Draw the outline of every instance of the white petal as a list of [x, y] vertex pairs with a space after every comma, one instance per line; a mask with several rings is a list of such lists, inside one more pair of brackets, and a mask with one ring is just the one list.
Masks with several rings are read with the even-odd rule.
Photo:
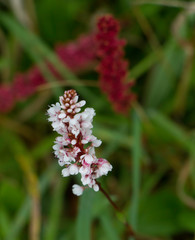
[[91, 180], [92, 179], [88, 176], [82, 176], [81, 181], [83, 185], [87, 185], [90, 184]]
[[78, 96], [76, 96], [73, 98], [73, 101], [75, 104], [78, 100]]
[[62, 112], [63, 113], [60, 113], [58, 117], [61, 118], [65, 118], [66, 116], [66, 114]]
[[85, 102], [87, 101], [83, 100], [77, 103], [78, 108], [79, 107], [81, 107], [85, 105], [87, 103]]
[[63, 178], [64, 177], [66, 177], [70, 175], [69, 169], [68, 168], [64, 168], [62, 171]]
[[83, 139], [81, 142], [83, 144], [87, 144], [88, 142], [88, 141]]
[[101, 145], [102, 141], [97, 139], [93, 141], [93, 146], [95, 147], [99, 147]]
[[75, 183], [72, 187], [72, 190], [73, 194], [77, 195], [78, 196], [82, 195], [82, 194], [84, 190], [84, 188], [76, 184]]
[[113, 170], [112, 169], [112, 165], [109, 163], [104, 163], [99, 169], [100, 175], [107, 175], [109, 171]]
[[74, 138], [71, 142], [72, 145], [75, 145], [77, 142]]
[[77, 121], [74, 117], [72, 120], [71, 118], [69, 122], [70, 124], [71, 125], [76, 125], [77, 123]]
[[80, 112], [81, 108], [75, 108], [75, 112], [77, 113]]
[[79, 173], [80, 172], [82, 176], [89, 174], [90, 174], [90, 167], [83, 167], [83, 166], [79, 169]]
[[[65, 165], [65, 161], [64, 163], [63, 159], [60, 158], [58, 161], [58, 163], [60, 166], [64, 166]], [[59, 154], [56, 154], [57, 158], [58, 156], [57, 155]]]
[[95, 192], [99, 191], [99, 187], [96, 183], [93, 187], [93, 188]]
[[90, 164], [93, 162], [93, 157], [90, 155], [86, 154], [84, 158], [87, 163]]
[[74, 164], [72, 164], [69, 168], [70, 175], [74, 175], [78, 174], [79, 170], [77, 166]]

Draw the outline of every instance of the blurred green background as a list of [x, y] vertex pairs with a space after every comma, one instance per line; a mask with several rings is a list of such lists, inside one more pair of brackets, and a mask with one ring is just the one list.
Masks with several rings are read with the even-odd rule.
[[[80, 181], [77, 177], [62, 178], [61, 170], [52, 152], [52, 145], [56, 136], [47, 120], [46, 112], [48, 105], [57, 101], [60, 94], [66, 89], [75, 88], [82, 99], [86, 99], [88, 107], [94, 107], [96, 111], [94, 122], [93, 134], [104, 142], [97, 151], [97, 156], [108, 159], [113, 166], [113, 170], [107, 177], [103, 177], [100, 181], [106, 190], [122, 210], [136, 231], [148, 239], [183, 240], [194, 240], [195, 224], [195, 115], [194, 107], [195, 101], [195, 1], [158, 0], [154, 1], [140, 0], [130, 1], [72, 0], [17, 0], [0, 0], [0, 83], [11, 83], [16, 73], [26, 71], [34, 65], [40, 66], [47, 79], [49, 87], [41, 89], [27, 99], [17, 103], [10, 113], [0, 114], [0, 240], [90, 240], [110, 240], [127, 239], [123, 224], [101, 192], [87, 191], [80, 197], [74, 196], [71, 191], [72, 184]], [[54, 51], [56, 44], [73, 41], [83, 34], [87, 34], [95, 30], [98, 16], [110, 13], [120, 21], [121, 29], [120, 37], [126, 39], [125, 56], [130, 62], [129, 79], [135, 79], [134, 90], [138, 98], [127, 117], [114, 112], [106, 97], [98, 87], [98, 76], [95, 70], [95, 65], [89, 69], [77, 74], [71, 72], [61, 64]], [[41, 64], [47, 58], [64, 78], [63, 84], [59, 83], [46, 64]]]

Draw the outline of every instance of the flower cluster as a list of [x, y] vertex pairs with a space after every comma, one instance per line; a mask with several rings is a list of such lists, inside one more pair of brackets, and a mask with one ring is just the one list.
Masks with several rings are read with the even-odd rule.
[[[77, 73], [92, 67], [97, 56], [100, 61], [97, 70], [100, 76], [100, 86], [102, 90], [108, 97], [114, 108], [114, 110], [120, 113], [126, 114], [136, 96], [131, 91], [134, 81], [126, 83], [128, 62], [124, 58], [124, 49], [125, 41], [118, 38], [118, 34], [120, 29], [119, 22], [110, 15], [107, 15], [100, 18], [97, 24], [97, 32], [86, 35], [83, 35], [74, 42], [63, 44], [59, 44], [54, 48], [57, 55], [72, 71]], [[17, 74], [14, 78], [13, 83], [4, 90], [5, 86], [0, 86], [0, 90], [3, 91], [3, 94], [7, 93], [8, 95], [4, 98], [0, 97], [0, 112], [6, 112], [10, 111], [16, 102], [23, 100], [35, 93], [39, 86], [47, 82], [37, 66], [34, 66], [25, 73]], [[62, 80], [62, 77], [50, 63], [47, 63], [48, 67], [57, 80]], [[5, 98], [9, 99], [8, 104], [3, 103]]]
[[103, 92], [107, 94], [110, 101], [113, 105], [115, 111], [126, 114], [131, 104], [135, 97], [135, 95], [131, 92], [131, 88], [133, 84], [133, 82], [128, 83], [124, 82], [126, 81], [128, 62], [122, 58], [124, 58], [124, 52], [123, 48], [125, 44], [125, 40], [118, 39], [118, 34], [120, 29], [118, 21], [110, 15], [107, 15], [100, 18], [97, 24], [98, 30], [95, 38], [97, 47], [97, 55], [101, 61], [97, 68], [100, 75], [100, 86]]
[[[16, 102], [23, 100], [29, 97], [36, 92], [37, 88], [41, 85], [47, 82], [41, 72], [37, 66], [34, 66], [24, 73], [20, 73], [14, 76], [13, 83], [8, 86], [0, 86], [0, 94], [1, 92], [0, 101], [0, 112], [9, 112], [13, 107]], [[95, 58], [94, 39], [92, 35], [82, 35], [74, 42], [63, 44], [59, 44], [55, 47], [55, 51], [57, 55], [71, 70], [75, 72], [79, 72], [84, 70], [88, 68], [92, 63]], [[51, 64], [47, 63], [50, 70], [58, 80], [62, 80], [62, 77], [60, 75]], [[5, 105], [5, 99], [8, 99], [7, 103]]]
[[[95, 147], [99, 147], [101, 144], [101, 140], [99, 140], [94, 136], [92, 134], [92, 123], [95, 112], [93, 108], [87, 108], [82, 112], [80, 112], [82, 106], [84, 106], [86, 102], [83, 100], [78, 103], [78, 96], [75, 90], [69, 90], [65, 91], [63, 96], [60, 96], [59, 101], [51, 106], [47, 111], [49, 116], [48, 120], [52, 123], [53, 130], [61, 135], [56, 138], [55, 143], [53, 147], [55, 156], [58, 158], [58, 162], [60, 166], [65, 166], [61, 173], [65, 177], [72, 175], [81, 174], [81, 181], [83, 185], [92, 188], [96, 191], [98, 191], [99, 187], [96, 181], [96, 179], [106, 174], [113, 169], [111, 165], [107, 160], [101, 158], [97, 158], [95, 154]], [[82, 194], [85, 187], [74, 184], [73, 187], [73, 193], [78, 196]]]

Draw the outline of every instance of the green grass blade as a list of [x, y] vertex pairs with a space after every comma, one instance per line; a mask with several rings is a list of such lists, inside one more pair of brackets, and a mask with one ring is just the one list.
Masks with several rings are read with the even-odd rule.
[[44, 156], [50, 152], [52, 151], [52, 146], [55, 138], [53, 133], [52, 135], [48, 136], [41, 141], [35, 146], [31, 152], [31, 156], [35, 159], [38, 159]]
[[147, 87], [147, 94], [145, 97], [145, 105], [148, 107], [157, 107], [170, 97], [176, 83], [177, 79], [180, 74], [184, 57], [183, 51], [179, 48], [175, 41], [171, 40], [165, 45], [164, 50], [163, 56], [161, 59], [160, 63], [157, 64], [152, 73]]
[[10, 227], [9, 232], [7, 232], [7, 234], [5, 238], [5, 240], [11, 240], [16, 239], [25, 225], [30, 215], [31, 201], [29, 197], [27, 197], [23, 204], [23, 205], [19, 210]]
[[106, 239], [109, 240], [118, 240], [120, 239], [119, 235], [117, 231], [113, 225], [112, 222], [113, 220], [111, 216], [104, 212], [104, 213], [101, 214], [100, 219], [102, 227], [103, 228], [106, 235]]
[[122, 125], [120, 126], [119, 126], [118, 130], [114, 136], [112, 136], [112, 141], [109, 141], [109, 142], [105, 148], [104, 147], [103, 155], [106, 159], [107, 158], [119, 147], [119, 143], [121, 140], [122, 138], [123, 140], [126, 135], [128, 128], [128, 126], [126, 125]]
[[57, 180], [58, 181], [56, 184], [55, 189], [54, 187], [53, 197], [50, 208], [50, 215], [45, 227], [44, 235], [43, 239], [46, 240], [56, 240], [58, 235], [59, 229], [60, 223], [59, 225], [60, 219], [60, 214], [63, 212], [61, 211], [63, 207], [62, 205], [63, 203], [63, 194], [67, 186], [68, 181], [67, 181], [64, 179], [58, 177]]
[[0, 218], [0, 236], [3, 236], [4, 239], [6, 235], [10, 228], [10, 220], [5, 208], [2, 206], [0, 206], [0, 213], [1, 211]]
[[141, 123], [139, 118], [135, 111], [133, 113], [133, 137], [132, 156], [132, 200], [128, 218], [134, 230], [136, 231], [137, 227], [138, 217], [139, 199], [140, 191], [140, 179], [141, 175], [140, 170], [141, 151], [142, 153], [141, 146]]
[[119, 134], [118, 131], [107, 128], [104, 126], [100, 124], [94, 124], [94, 131], [93, 131], [95, 136], [96, 136], [104, 142], [109, 142], [113, 141], [113, 137], [120, 135], [121, 136], [117, 139], [117, 143], [119, 147], [120, 145], [125, 147], [128, 148], [132, 146], [132, 138], [128, 136], [127, 135], [125, 131], [124, 135], [122, 130]]
[[131, 69], [129, 74], [128, 79], [134, 79], [138, 78], [154, 65], [160, 57], [161, 55], [161, 50], [160, 50], [156, 52], [153, 52], [142, 60], [135, 66]]
[[92, 209], [94, 193], [92, 189], [86, 189], [83, 194], [80, 198], [79, 204], [79, 208], [76, 226], [76, 240], [81, 240], [85, 239], [86, 240], [90, 240], [91, 238], [91, 229], [92, 213]]
[[167, 118], [167, 117], [163, 115], [159, 112], [153, 110], [149, 110], [151, 111], [148, 111], [150, 117], [153, 123], [160, 127], [164, 134], [165, 134], [170, 137], [174, 140], [180, 144], [187, 150], [191, 152], [193, 152], [193, 145], [190, 140], [186, 132], [175, 123]]
[[[5, 240], [11, 240], [16, 239], [25, 225], [28, 219], [30, 214], [31, 202], [30, 198], [28, 197], [27, 197], [24, 202], [22, 206], [18, 211], [18, 212], [14, 218], [9, 230], [7, 233]], [[53, 165], [41, 176], [40, 183], [40, 191], [42, 195], [44, 194], [52, 178], [56, 173], [57, 169], [57, 164]]]

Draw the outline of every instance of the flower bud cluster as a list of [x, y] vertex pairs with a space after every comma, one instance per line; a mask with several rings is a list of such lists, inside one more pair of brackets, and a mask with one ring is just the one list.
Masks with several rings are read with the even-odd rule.
[[[111, 165], [107, 160], [101, 158], [97, 158], [95, 154], [95, 147], [99, 147], [101, 144], [101, 140], [99, 140], [94, 136], [92, 134], [92, 130], [93, 126], [92, 123], [95, 112], [93, 108], [87, 108], [82, 112], [80, 112], [81, 108], [87, 103], [83, 100], [78, 103], [78, 96], [75, 90], [69, 90], [64, 92], [64, 95], [60, 97], [58, 102], [50, 107], [47, 112], [49, 116], [48, 120], [52, 123], [53, 130], [61, 135], [56, 138], [55, 143], [53, 147], [55, 156], [58, 158], [59, 165], [64, 167], [61, 174], [65, 177], [72, 175], [81, 174], [81, 181], [83, 185], [92, 188], [96, 191], [98, 191], [99, 187], [96, 181], [96, 179], [106, 174], [113, 169]], [[78, 196], [82, 194], [85, 187], [74, 184], [72, 189], [74, 194]]]

